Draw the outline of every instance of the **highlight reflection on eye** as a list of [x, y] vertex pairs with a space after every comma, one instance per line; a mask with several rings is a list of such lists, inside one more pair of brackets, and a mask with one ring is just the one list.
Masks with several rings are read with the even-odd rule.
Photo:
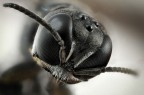
[[80, 19], [82, 20], [86, 20], [87, 17], [84, 15], [80, 15]]
[[90, 33], [93, 29], [94, 28], [90, 25], [87, 25], [86, 28]]
[[94, 22], [95, 26], [98, 27], [99, 27], [99, 23], [95, 21]]

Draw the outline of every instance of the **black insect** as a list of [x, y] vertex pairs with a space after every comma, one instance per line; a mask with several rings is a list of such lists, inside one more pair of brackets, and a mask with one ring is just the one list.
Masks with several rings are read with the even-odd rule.
[[6, 3], [5, 2], [4, 7], [10, 7], [20, 11], [21, 12], [27, 15], [37, 21], [40, 25], [36, 34], [33, 45], [32, 50], [32, 55], [39, 65], [49, 72], [57, 79], [66, 83], [72, 84], [77, 83], [82, 81], [86, 81], [91, 78], [102, 73], [107, 72], [118, 72], [131, 74], [135, 75], [138, 74], [134, 71], [126, 68], [116, 67], [106, 67], [110, 58], [112, 50], [112, 43], [110, 37], [104, 32], [100, 23], [96, 21], [91, 17], [84, 13], [80, 10], [68, 4], [58, 4], [61, 6], [56, 6], [51, 9], [44, 18], [44, 20], [27, 9], [23, 8], [23, 7], [16, 4], [10, 3]]

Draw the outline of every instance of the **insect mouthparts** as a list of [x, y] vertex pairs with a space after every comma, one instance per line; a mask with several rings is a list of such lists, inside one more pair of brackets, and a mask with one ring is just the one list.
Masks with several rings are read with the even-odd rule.
[[70, 72], [66, 69], [58, 65], [54, 66], [51, 65], [46, 63], [46, 62], [43, 61], [36, 57], [34, 57], [34, 59], [37, 63], [37, 64], [52, 74], [52, 76], [56, 78], [57, 80], [62, 81], [69, 84], [73, 84], [81, 82], [83, 80], [81, 80], [77, 78]]

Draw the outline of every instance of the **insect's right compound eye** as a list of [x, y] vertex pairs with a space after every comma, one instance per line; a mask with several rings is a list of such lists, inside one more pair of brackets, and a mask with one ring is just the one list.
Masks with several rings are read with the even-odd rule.
[[[50, 33], [50, 31], [41, 26], [39, 26], [39, 27], [34, 40], [35, 48], [35, 50], [36, 48], [35, 53], [36, 51], [39, 57], [39, 59], [40, 59], [52, 65], [56, 65], [60, 64], [59, 55], [59, 46], [57, 42], [54, 38]], [[49, 15], [46, 15], [45, 18], [44, 18], [47, 23], [49, 23], [52, 28], [57, 32], [58, 32], [61, 37], [65, 43], [66, 49], [65, 48], [66, 54], [67, 56], [70, 50], [71, 44], [72, 30], [73, 26], [72, 25], [72, 20], [70, 16], [66, 14], [62, 13], [58, 13], [60, 14], [56, 14], [50, 17]]]

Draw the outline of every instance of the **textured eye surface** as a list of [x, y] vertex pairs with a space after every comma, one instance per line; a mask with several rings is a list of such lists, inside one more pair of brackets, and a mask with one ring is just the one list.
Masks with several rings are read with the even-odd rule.
[[94, 28], [90, 25], [87, 25], [86, 28], [90, 33], [93, 29]]
[[[53, 37], [48, 31], [48, 30], [40, 26], [38, 29], [36, 36], [35, 42], [36, 44], [36, 50], [34, 50], [38, 53], [37, 54], [41, 60], [43, 60], [48, 63], [54, 65], [60, 64], [59, 63], [59, 46]], [[65, 43], [66, 47], [65, 52], [66, 50], [66, 55], [67, 55], [70, 49], [71, 43], [71, 39], [72, 25], [72, 21], [70, 17], [68, 15], [64, 14], [57, 14], [55, 15], [51, 16], [53, 17], [46, 16], [45, 19], [59, 34], [61, 36]]]

